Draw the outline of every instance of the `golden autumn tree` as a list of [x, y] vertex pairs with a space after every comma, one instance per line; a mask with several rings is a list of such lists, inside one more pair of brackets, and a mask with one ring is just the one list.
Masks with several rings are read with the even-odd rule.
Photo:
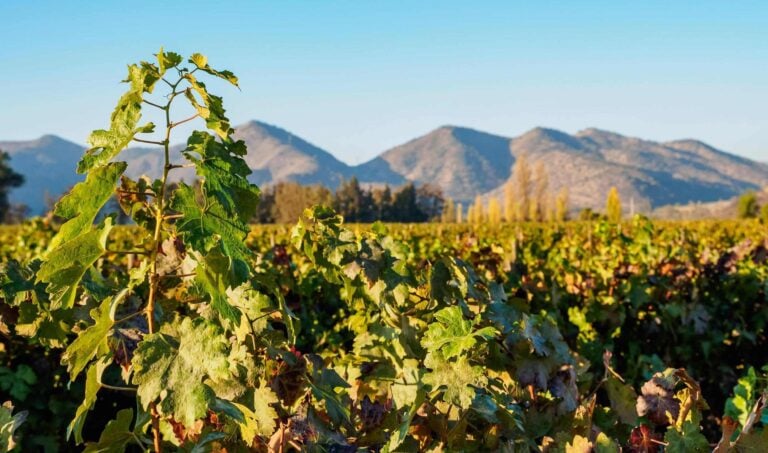
[[515, 197], [515, 193], [514, 182], [512, 179], [508, 179], [504, 186], [503, 202], [504, 200], [504, 217], [505, 221], [510, 222], [517, 220], [515, 214], [516, 209], [515, 204], [516, 202]]
[[512, 179], [513, 189], [515, 197], [514, 208], [515, 215], [516, 220], [526, 220], [530, 212], [530, 205], [532, 193], [532, 177], [526, 154], [522, 154], [517, 159], [514, 166]]
[[502, 220], [502, 214], [501, 205], [497, 197], [491, 197], [488, 204], [488, 223], [493, 225], [497, 225], [501, 224]]
[[441, 215], [441, 223], [454, 223], [456, 220], [455, 204], [451, 198], [447, 198], [444, 203], [443, 208]]
[[617, 223], [621, 221], [622, 215], [622, 209], [621, 202], [618, 190], [615, 186], [609, 190], [606, 201], [606, 213], [607, 219], [611, 222]]
[[537, 161], [534, 171], [534, 183], [532, 189], [532, 194], [530, 199], [529, 212], [529, 220], [540, 221], [544, 220], [548, 209], [549, 185], [549, 178], [545, 167], [542, 161]]
[[563, 187], [559, 192], [555, 200], [554, 216], [554, 220], [560, 222], [564, 221], [568, 219], [569, 201], [569, 192], [567, 187]]

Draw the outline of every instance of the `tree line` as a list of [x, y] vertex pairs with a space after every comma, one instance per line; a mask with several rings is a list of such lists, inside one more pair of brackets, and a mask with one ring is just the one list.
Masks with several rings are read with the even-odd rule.
[[258, 212], [254, 221], [260, 223], [291, 223], [297, 220], [305, 208], [316, 205], [332, 206], [347, 222], [366, 223], [377, 221], [410, 223], [423, 222], [438, 219], [443, 211], [444, 198], [441, 190], [433, 185], [425, 184], [417, 187], [411, 182], [395, 190], [388, 186], [378, 187], [364, 187], [356, 177], [343, 182], [334, 192], [321, 185], [305, 186], [295, 182], [280, 182], [265, 188], [262, 193]]
[[447, 200], [446, 204], [447, 208], [443, 213], [442, 220], [446, 222], [461, 222], [499, 224], [503, 222], [534, 221], [563, 221], [568, 219], [569, 213], [569, 197], [567, 188], [563, 188], [554, 194], [549, 185], [549, 176], [543, 163], [539, 160], [533, 168], [529, 165], [527, 157], [523, 154], [516, 161], [512, 172], [512, 176], [502, 188], [503, 193], [489, 196], [486, 202], [482, 196], [477, 196], [473, 202], [468, 206], [465, 217], [462, 204]]

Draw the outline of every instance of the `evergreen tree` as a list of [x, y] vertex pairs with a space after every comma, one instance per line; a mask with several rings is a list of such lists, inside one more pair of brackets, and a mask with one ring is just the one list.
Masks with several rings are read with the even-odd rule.
[[393, 201], [391, 189], [387, 184], [383, 189], [375, 189], [372, 193], [372, 200], [374, 207], [376, 220], [387, 221], [391, 220], [392, 214], [392, 205]]
[[768, 224], [768, 204], [765, 204], [761, 209], [760, 215], [762, 223], [767, 224]]
[[393, 214], [392, 221], [401, 222], [422, 222], [427, 220], [426, 215], [420, 211], [417, 202], [417, 196], [416, 189], [413, 183], [409, 183], [404, 186], [395, 194], [393, 204]]
[[352, 177], [349, 181], [342, 183], [337, 190], [333, 202], [333, 206], [336, 211], [344, 217], [345, 221], [350, 222], [367, 222], [372, 220], [374, 216], [372, 205], [372, 198], [370, 192], [363, 190], [360, 185], [356, 177]]
[[253, 221], [260, 224], [274, 223], [273, 210], [274, 210], [275, 198], [274, 185], [262, 191], [260, 195], [258, 207]]
[[431, 184], [424, 184], [416, 189], [416, 200], [419, 211], [426, 217], [426, 220], [439, 220], [441, 213], [442, 213], [445, 202], [442, 191], [439, 187]]
[[607, 219], [611, 222], [616, 223], [620, 222], [622, 217], [622, 208], [620, 198], [617, 187], [611, 187], [608, 194], [606, 201], [606, 215]]
[[0, 219], [5, 221], [10, 208], [10, 203], [8, 199], [8, 194], [11, 189], [21, 186], [24, 182], [24, 178], [22, 174], [17, 173], [11, 168], [9, 163], [10, 159], [10, 155], [6, 152], [0, 151]]

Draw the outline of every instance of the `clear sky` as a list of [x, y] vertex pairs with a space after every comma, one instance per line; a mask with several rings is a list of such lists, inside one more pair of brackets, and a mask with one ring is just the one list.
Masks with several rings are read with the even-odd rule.
[[125, 75], [125, 64], [148, 58], [161, 47], [187, 54], [197, 51], [207, 54], [213, 66], [230, 69], [240, 77], [242, 90], [220, 89], [234, 124], [256, 119], [279, 125], [330, 151], [347, 163], [360, 163], [382, 151], [445, 124], [461, 125], [512, 137], [538, 125], [572, 132], [591, 126], [649, 139], [697, 138], [736, 153], [768, 162], [768, 1], [758, 1], [484, 1], [160, 1], [0, 0], [0, 139], [31, 139], [50, 132], [83, 144], [90, 130], [105, 127], [111, 110], [123, 87], [118, 83]]

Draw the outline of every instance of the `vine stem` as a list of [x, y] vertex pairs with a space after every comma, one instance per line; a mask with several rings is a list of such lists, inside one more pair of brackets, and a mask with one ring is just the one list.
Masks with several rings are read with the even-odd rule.
[[[148, 323], [149, 334], [155, 333], [156, 329], [154, 316], [159, 280], [157, 260], [162, 243], [162, 229], [165, 213], [165, 198], [168, 175], [171, 166], [170, 161], [170, 135], [174, 126], [170, 118], [170, 110], [173, 100], [178, 93], [176, 89], [184, 78], [180, 78], [176, 83], [170, 84], [172, 92], [163, 110], [165, 111], [166, 129], [165, 139], [162, 143], [164, 155], [164, 167], [160, 188], [157, 194], [155, 208], [155, 227], [150, 258], [149, 293], [145, 310]], [[150, 413], [152, 421], [153, 441], [155, 452], [160, 453], [162, 450], [160, 428], [160, 417], [154, 401], [150, 405]]]

